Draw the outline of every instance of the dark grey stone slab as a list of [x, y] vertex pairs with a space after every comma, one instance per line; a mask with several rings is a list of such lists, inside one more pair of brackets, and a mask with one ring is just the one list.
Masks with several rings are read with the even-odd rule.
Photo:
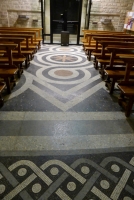
[[5, 102], [4, 106], [0, 108], [1, 111], [62, 111], [56, 107], [52, 104], [37, 94], [31, 90], [29, 89], [27, 89], [27, 90], [18, 96]]
[[113, 95], [111, 96], [107, 91], [102, 88], [103, 89], [99, 89], [96, 93], [92, 94], [92, 95], [76, 105], [67, 111], [83, 112], [81, 111], [85, 112], [89, 112], [93, 111], [95, 112], [104, 111], [102, 112], [107, 111], [120, 111], [123, 109], [119, 106], [118, 102], [118, 98]]
[[0, 136], [17, 136], [20, 132], [21, 127], [22, 123], [22, 121], [11, 121], [5, 120], [7, 121], [0, 121]]
[[109, 153], [113, 153], [130, 152], [134, 152], [134, 147], [127, 147], [123, 148], [125, 147], [121, 148], [112, 148], [96, 149], [86, 149], [70, 150], [44, 150], [36, 151], [38, 150], [32, 151], [15, 151], [17, 150], [11, 151], [0, 151], [0, 156], [5, 157], [14, 156], [12, 157], [20, 156], [18, 157], [25, 156], [29, 157], [38, 156], [64, 156], [69, 155], [67, 156], [84, 155], [82, 154], [87, 155], [87, 154], [89, 155], [102, 154], [107, 153], [105, 154]]
[[91, 120], [89, 121], [23, 121], [22, 126], [20, 133], [21, 136], [57, 136], [79, 135], [92, 135], [111, 134], [122, 134], [133, 133], [134, 130], [133, 130], [125, 120], [103, 120], [105, 121], [99, 120]]

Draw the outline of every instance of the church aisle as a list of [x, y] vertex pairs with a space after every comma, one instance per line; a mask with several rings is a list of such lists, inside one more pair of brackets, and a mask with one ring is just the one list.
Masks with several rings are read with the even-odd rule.
[[14, 88], [11, 94], [5, 97], [6, 102], [0, 110], [0, 199], [7, 200], [13, 199], [14, 200], [77, 200], [134, 200], [134, 194], [134, 114], [131, 114], [130, 118], [126, 119], [124, 112], [117, 102], [118, 91], [115, 91], [111, 97], [105, 87], [105, 83], [101, 79], [98, 71], [94, 69], [93, 64], [87, 60], [81, 46], [75, 46], [63, 47], [56, 45], [44, 45], [36, 54], [28, 69], [25, 70], [18, 83]]

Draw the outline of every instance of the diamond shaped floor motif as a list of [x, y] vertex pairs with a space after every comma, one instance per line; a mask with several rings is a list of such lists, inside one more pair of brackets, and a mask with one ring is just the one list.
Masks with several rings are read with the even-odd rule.
[[[93, 68], [93, 64], [86, 60], [84, 54], [80, 52], [81, 47], [72, 48], [73, 52], [67, 52], [63, 53], [56, 51], [56, 47], [52, 47], [55, 48], [54, 52], [50, 50], [51, 48], [47, 51], [43, 51], [43, 49], [34, 56], [36, 57], [31, 63], [30, 68], [32, 68], [32, 65], [37, 66], [37, 70], [34, 66], [35, 73], [32, 74], [28, 69], [24, 71], [24, 76], [26, 81], [24, 83], [19, 89], [12, 92], [8, 99], [9, 100], [16, 97], [24, 92], [29, 89], [43, 98], [61, 110], [66, 111], [78, 104], [102, 88], [105, 88], [103, 83], [100, 78], [97, 71], [95, 76], [89, 70]], [[62, 84], [66, 84], [66, 92], [57, 87], [57, 85], [62, 86]], [[100, 82], [88, 89], [88, 86], [96, 81]], [[44, 89], [38, 86], [32, 83], [36, 81], [39, 85], [44, 86]], [[59, 66], [59, 61], [63, 64]], [[47, 64], [49, 61], [49, 67]], [[59, 48], [57, 45], [57, 49]], [[62, 70], [62, 74], [60, 73]], [[68, 88], [67, 90], [67, 86], [69, 86]]]

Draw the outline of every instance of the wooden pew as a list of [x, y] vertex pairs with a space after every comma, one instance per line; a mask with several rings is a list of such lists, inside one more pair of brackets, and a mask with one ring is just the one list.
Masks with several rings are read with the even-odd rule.
[[[30, 44], [28, 41], [29, 47], [30, 49], [34, 50], [35, 54], [37, 51], [37, 47], [38, 47], [36, 39], [36, 32], [34, 31], [22, 31], [10, 30], [10, 34], [16, 34], [21, 35], [22, 38], [24, 35], [32, 35], [33, 36], [33, 40], [31, 40], [36, 42], [36, 44], [32, 43], [34, 44]], [[7, 30], [0, 30], [0, 34], [9, 34], [9, 31]], [[21, 47], [22, 49], [25, 48], [25, 42], [23, 47], [22, 45]]]
[[41, 34], [42, 28], [38, 28], [28, 27], [0, 27], [0, 30], [6, 30], [11, 31], [9, 30], [14, 30], [19, 31], [17, 30], [22, 31], [35, 31], [36, 33], [36, 42], [38, 42], [38, 49], [40, 49], [42, 40]]
[[[36, 35], [36, 31], [26, 30], [18, 30], [20, 29], [14, 30], [10, 29], [10, 34], [11, 33], [14, 33], [19, 34], [23, 36], [25, 34], [30, 35], [28, 34], [33, 35], [33, 37], [32, 44], [29, 44], [32, 49], [36, 49], [37, 50], [39, 43], [36, 39], [37, 38]], [[0, 33], [7, 33], [8, 35], [9, 31], [9, 30], [1, 30], [0, 28]]]
[[[19, 64], [22, 64], [25, 60], [25, 65], [27, 68], [29, 64], [30, 64], [28, 55], [30, 55], [24, 52], [26, 51], [22, 51], [21, 48], [21, 44], [25, 39], [26, 38], [14, 37], [0, 37], [0, 42], [5, 43], [13, 43], [18, 44], [17, 48], [16, 49], [12, 51], [13, 55], [13, 57], [18, 57], [19, 61]], [[5, 55], [6, 51], [2, 51], [1, 49], [0, 53], [4, 53]], [[15, 60], [14, 62], [16, 62]]]
[[97, 70], [98, 66], [98, 61], [95, 59], [101, 57], [103, 53], [103, 57], [105, 53], [105, 57], [110, 57], [111, 55], [107, 50], [105, 47], [105, 45], [103, 45], [101, 50], [102, 51], [98, 50], [98, 43], [101, 41], [106, 41], [106, 42], [110, 41], [114, 41], [118, 42], [121, 41], [126, 42], [124, 41], [129, 42], [134, 42], [134, 36], [124, 36], [126, 37], [122, 36], [118, 35], [119, 36], [109, 36], [93, 37], [93, 38], [96, 42], [96, 46], [95, 50], [92, 51], [91, 54], [94, 55], [94, 66]]
[[8, 55], [8, 63], [4, 64], [0, 64], [0, 76], [4, 81], [6, 84], [7, 90], [10, 95], [11, 91], [11, 87], [14, 85], [14, 81], [13, 82], [12, 84], [11, 79], [14, 80], [14, 77], [15, 73], [16, 75], [18, 71], [18, 68], [13, 64], [12, 55], [12, 50], [16, 48], [17, 46], [17, 44], [0, 44], [0, 50], [6, 50]]
[[6, 33], [0, 33], [0, 37], [12, 37], [25, 38], [25, 42], [26, 40], [25, 45], [21, 46], [22, 49], [27, 49], [28, 50], [32, 48], [30, 48], [30, 44], [32, 44], [33, 39], [33, 35], [31, 34], [24, 34], [20, 33], [22, 34], [13, 33], [9, 33], [5, 32]]
[[[0, 42], [2, 42], [4, 44], [15, 44], [13, 43], [17, 44], [17, 49], [16, 47], [17, 51], [16, 49], [17, 52], [15, 53], [14, 54], [12, 50], [12, 58], [13, 64], [15, 64], [18, 68], [18, 76], [20, 77], [23, 71], [23, 69], [22, 65], [24, 61], [26, 66], [27, 64], [26, 58], [21, 52], [21, 47], [20, 43], [25, 39], [23, 38], [8, 38], [0, 37]], [[8, 63], [8, 55], [6, 51], [2, 51], [2, 49], [0, 52], [3, 53], [3, 56], [0, 56], [0, 63]]]
[[103, 33], [99, 34], [101, 33], [95, 34], [97, 33], [93, 34], [95, 33], [91, 33], [87, 35], [91, 36], [90, 37], [88, 44], [87, 43], [85, 47], [84, 48], [84, 49], [87, 55], [88, 60], [91, 60], [91, 55], [92, 51], [96, 50], [96, 44], [99, 51], [100, 49], [101, 51], [101, 44], [97, 43], [97, 45], [95, 40], [93, 41], [95, 41], [92, 45], [91, 40], [95, 38], [93, 37], [119, 37], [117, 38], [124, 37], [130, 37], [130, 35], [120, 34], [116, 34], [112, 33], [102, 34]]
[[[9, 34], [10, 33], [6, 34], [8, 33], [4, 34], [5, 33], [1, 34], [0, 33], [0, 37], [6, 37], [10, 38], [8, 37], [12, 38], [16, 37], [14, 38], [23, 38], [21, 37], [25, 38], [26, 42], [24, 46], [24, 44], [22, 45], [21, 46], [21, 53], [28, 59], [26, 60], [30, 60], [29, 61], [33, 59], [34, 55], [34, 50], [30, 48], [30, 45], [32, 41], [33, 37], [33, 35], [29, 35], [23, 34], [25, 35], [21, 34], [23, 35], [13, 33]], [[15, 50], [14, 51], [15, 53]]]
[[101, 33], [103, 34], [108, 33], [112, 33], [119, 34], [126, 33], [121, 31], [121, 32], [110, 31], [102, 30], [93, 30], [83, 29], [82, 31], [84, 34], [84, 36], [81, 41], [84, 43], [85, 41], [85, 43], [88, 42], [88, 33], [98, 33], [96, 34]]
[[130, 78], [130, 74], [131, 70], [134, 65], [134, 55], [133, 57], [131, 56], [120, 56], [120, 57], [126, 64], [126, 69], [125, 74], [124, 81], [122, 81], [122, 82], [118, 84], [118, 88], [119, 88], [121, 92], [120, 96], [118, 100], [120, 106], [121, 105], [125, 110], [125, 116], [128, 117], [130, 116], [132, 108], [134, 101], [134, 81], [131, 81]]
[[[102, 45], [101, 55], [98, 59], [97, 57], [97, 61], [101, 64], [100, 69], [100, 73], [102, 76], [103, 79], [104, 77], [104, 70], [106, 67], [106, 66], [110, 64], [110, 60], [109, 56], [108, 59], [105, 55], [105, 48], [109, 46], [112, 46], [116, 48], [117, 47], [132, 47], [134, 46], [134, 42], [125, 42], [119, 41], [121, 42], [115, 41], [102, 41], [98, 42]], [[113, 64], [116, 65], [124, 65], [124, 62], [119, 58], [115, 59], [117, 58], [113, 59]]]
[[[106, 82], [106, 88], [107, 86], [110, 91], [110, 94], [114, 93], [113, 92], [115, 83], [119, 81], [120, 79], [120, 81], [124, 78], [125, 74], [125, 67], [113, 67], [113, 60], [116, 55], [117, 56], [134, 56], [134, 48], [122, 48], [108, 47], [107, 49], [110, 51], [111, 55], [110, 63], [110, 67], [106, 67], [106, 69], [104, 71], [107, 76], [107, 78], [105, 82]], [[130, 73], [131, 80], [132, 79], [134, 79], [134, 68]], [[113, 56], [114, 54], [114, 57]]]
[[112, 36], [117, 35], [123, 36], [122, 35], [126, 36], [130, 35], [123, 32], [109, 32], [111, 31], [107, 32], [101, 32], [97, 31], [99, 32], [94, 32], [86, 33], [87, 42], [85, 43], [83, 43], [83, 47], [84, 45], [88, 46], [88, 43], [95, 41], [93, 40], [93, 36], [103, 36], [114, 35]]

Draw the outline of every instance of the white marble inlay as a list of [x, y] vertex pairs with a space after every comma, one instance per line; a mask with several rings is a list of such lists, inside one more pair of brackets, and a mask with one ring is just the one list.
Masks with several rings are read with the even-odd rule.
[[18, 175], [21, 176], [25, 176], [27, 172], [27, 169], [26, 168], [22, 168], [18, 170]]
[[[51, 120], [58, 120], [62, 121], [66, 120], [70, 121], [75, 120], [120, 120], [124, 119], [126, 120], [124, 113], [120, 112], [28, 112], [16, 112], [9, 111], [11, 112], [5, 111], [1, 111], [0, 114], [0, 120], [11, 120], [9, 121], [16, 120], [21, 120], [25, 121], [30, 120]], [[133, 116], [130, 116], [130, 118], [131, 120]]]
[[94, 149], [117, 148], [132, 147], [134, 147], [134, 134], [106, 134], [102, 135], [95, 135], [69, 136], [41, 136], [0, 136], [0, 151], [8, 150], [21, 151], [26, 151], [30, 150], [34, 151], [43, 150], [65, 150]]
[[118, 183], [114, 189], [111, 195], [111, 198], [115, 200], [118, 200], [120, 195], [124, 188], [127, 183], [128, 180], [131, 174], [131, 171], [127, 169], [126, 169], [119, 181]]
[[67, 185], [67, 189], [70, 191], [74, 191], [76, 188], [76, 184], [73, 182], [69, 182]]
[[110, 186], [109, 182], [106, 180], [102, 180], [100, 183], [101, 187], [104, 189], [108, 189]]
[[50, 173], [55, 176], [58, 175], [59, 171], [58, 168], [54, 167], [50, 170]]
[[5, 189], [6, 189], [5, 185], [1, 184], [0, 185], [0, 194], [4, 193]]
[[33, 185], [32, 188], [32, 192], [35, 193], [39, 193], [40, 192], [42, 187], [41, 186], [39, 183], [37, 183]]
[[117, 172], [121, 171], [120, 170], [120, 167], [118, 165], [114, 164], [111, 166], [112, 171]]
[[72, 200], [64, 191], [59, 188], [56, 192], [56, 193], [60, 198], [62, 200]]
[[126, 197], [123, 198], [123, 200], [134, 200], [131, 198], [126, 196]]
[[98, 197], [99, 197], [100, 200], [112, 200], [104, 194], [104, 193], [94, 186], [91, 190], [92, 194], [93, 193]]
[[84, 174], [89, 174], [90, 170], [89, 167], [85, 166], [84, 165], [81, 169], [81, 172]]

